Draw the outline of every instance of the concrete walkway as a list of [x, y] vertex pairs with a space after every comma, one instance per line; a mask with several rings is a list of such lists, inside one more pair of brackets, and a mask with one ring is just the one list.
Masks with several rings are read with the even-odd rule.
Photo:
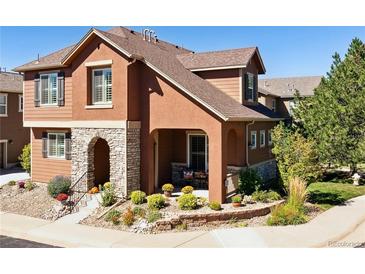
[[17, 181], [26, 180], [30, 178], [29, 174], [22, 169], [18, 167], [12, 167], [14, 168], [5, 169], [1, 169], [0, 172], [0, 186], [1, 186], [7, 183], [12, 180]]
[[352, 233], [356, 234], [356, 239], [365, 242], [365, 235], [361, 235], [361, 230], [357, 234], [358, 229], [363, 227], [365, 220], [365, 195], [351, 200], [345, 206], [336, 206], [325, 212], [306, 224], [297, 226], [241, 228], [233, 229], [221, 229], [210, 231], [200, 231], [146, 235], [93, 227], [65, 222], [54, 222], [8, 213], [0, 212], [0, 234], [57, 246], [72, 247], [327, 247], [331, 243], [345, 239]]

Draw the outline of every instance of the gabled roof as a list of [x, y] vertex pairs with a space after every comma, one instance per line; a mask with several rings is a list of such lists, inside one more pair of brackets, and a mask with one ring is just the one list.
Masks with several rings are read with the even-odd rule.
[[7, 72], [0, 72], [0, 92], [9, 92], [22, 93], [23, 91], [23, 75], [17, 73]]
[[306, 77], [294, 77], [280, 78], [264, 79], [260, 79], [258, 83], [259, 89], [259, 93], [266, 95], [271, 95], [283, 98], [293, 98], [296, 90], [298, 90], [301, 96], [305, 97], [314, 95], [314, 90], [320, 83], [322, 76], [310, 76]]
[[257, 47], [250, 47], [248, 48], [231, 49], [227, 50], [206, 52], [196, 53], [191, 53], [181, 54], [177, 56], [180, 62], [188, 69], [192, 71], [212, 70], [225, 68], [226, 69], [233, 68], [246, 67], [254, 56], [257, 58], [259, 65], [259, 73], [265, 73], [265, 68], [263, 63], [259, 52]]
[[[65, 66], [77, 55], [78, 49], [93, 36], [99, 37], [124, 54], [129, 58], [138, 60], [144, 63], [189, 96], [224, 120], [244, 121], [245, 120], [267, 120], [278, 119], [272, 111], [263, 113], [242, 105], [205, 80], [184, 67], [182, 63], [178, 60], [177, 55], [183, 54], [190, 51], [177, 47], [169, 43], [159, 41], [156, 43], [143, 40], [140, 34], [121, 27], [116, 27], [107, 32], [95, 29], [91, 29], [81, 40], [80, 42], [71, 48], [61, 50], [62, 54], [57, 54], [60, 58], [58, 61], [60, 66]], [[41, 60], [38, 65], [43, 64], [50, 59], [50, 64], [54, 64], [53, 58], [49, 58], [52, 54]], [[28, 70], [23, 66], [16, 69], [19, 71]]]

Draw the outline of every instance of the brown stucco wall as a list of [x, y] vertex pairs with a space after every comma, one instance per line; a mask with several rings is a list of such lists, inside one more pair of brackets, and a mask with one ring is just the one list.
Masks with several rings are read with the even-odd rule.
[[[72, 62], [72, 76], [73, 80], [72, 91], [72, 116], [73, 120], [127, 120], [127, 85], [128, 81], [127, 77], [128, 65], [128, 61], [125, 57], [110, 46], [103, 42], [100, 38], [95, 37]], [[91, 70], [94, 68], [89, 68], [85, 66], [85, 62], [99, 61], [102, 60], [112, 60], [113, 64], [110, 66], [112, 70], [112, 99], [113, 109], [84, 109], [90, 99], [91, 91]]]
[[7, 94], [7, 117], [0, 117], [0, 140], [8, 140], [7, 147], [7, 163], [15, 163], [18, 161], [18, 157], [21, 153], [23, 147], [30, 142], [30, 135], [29, 128], [23, 128], [23, 112], [19, 112], [19, 97], [20, 93], [0, 92], [2, 94]]
[[32, 167], [31, 176], [33, 181], [40, 182], [44, 182], [48, 183], [51, 178], [58, 175], [71, 176], [71, 160], [60, 159], [42, 158], [42, 132], [49, 131], [56, 131], [68, 132], [71, 130], [69, 129], [32, 128], [31, 132], [32, 152]]

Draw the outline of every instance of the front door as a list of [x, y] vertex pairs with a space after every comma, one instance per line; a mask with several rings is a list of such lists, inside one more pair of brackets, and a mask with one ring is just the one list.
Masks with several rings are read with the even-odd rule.
[[208, 165], [208, 147], [207, 136], [203, 134], [189, 134], [189, 167], [194, 170], [197, 171], [207, 171]]

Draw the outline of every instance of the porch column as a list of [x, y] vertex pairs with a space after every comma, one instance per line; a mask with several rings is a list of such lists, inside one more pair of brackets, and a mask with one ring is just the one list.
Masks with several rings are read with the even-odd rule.
[[225, 182], [227, 171], [227, 146], [226, 148], [227, 136], [223, 132], [222, 127], [219, 127], [219, 129], [208, 133], [209, 149], [209, 201], [217, 201], [223, 203], [225, 200], [226, 191], [225, 186]]

